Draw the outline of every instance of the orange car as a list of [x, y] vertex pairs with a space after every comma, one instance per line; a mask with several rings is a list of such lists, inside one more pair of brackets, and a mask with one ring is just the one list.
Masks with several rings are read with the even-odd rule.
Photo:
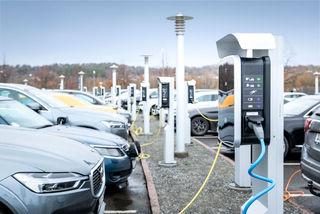
[[113, 107], [105, 105], [93, 105], [85, 102], [74, 96], [68, 94], [55, 92], [50, 93], [52, 96], [62, 102], [68, 106], [77, 108], [81, 108], [93, 110], [101, 111], [105, 112], [118, 113], [117, 108], [118, 107]]

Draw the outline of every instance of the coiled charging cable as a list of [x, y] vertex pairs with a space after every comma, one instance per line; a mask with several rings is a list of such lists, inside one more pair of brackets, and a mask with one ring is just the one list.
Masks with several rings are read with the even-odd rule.
[[260, 142], [261, 147], [261, 151], [260, 154], [255, 162], [249, 167], [248, 172], [250, 176], [262, 181], [272, 184], [266, 188], [261, 191], [255, 195], [254, 195], [244, 204], [244, 208], [243, 209], [242, 214], [246, 214], [250, 206], [257, 200], [261, 197], [266, 194], [272, 189], [274, 188], [275, 184], [275, 183], [272, 179], [264, 177], [254, 173], [253, 171], [260, 163], [263, 159], [265, 154], [266, 148], [266, 146], [264, 140], [264, 132], [261, 123], [263, 120], [263, 118], [259, 116], [249, 116], [251, 117], [247, 117], [249, 127], [254, 130], [254, 131]]

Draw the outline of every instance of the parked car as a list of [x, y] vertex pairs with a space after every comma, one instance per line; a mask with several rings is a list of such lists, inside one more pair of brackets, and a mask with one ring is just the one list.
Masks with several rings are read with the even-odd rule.
[[68, 139], [41, 133], [35, 133], [33, 130], [6, 126], [0, 128], [0, 212], [19, 214], [40, 213], [44, 214], [57, 213], [104, 213], [105, 206], [104, 200], [105, 180], [103, 160], [99, 154], [92, 148], [78, 142]]
[[289, 102], [297, 98], [304, 96], [308, 95], [307, 94], [300, 92], [284, 92], [284, 103], [285, 103]]
[[8, 84], [0, 83], [0, 96], [9, 97], [27, 106], [33, 110], [40, 114], [54, 124], [62, 122], [72, 126], [82, 127], [97, 130], [113, 133], [127, 139], [129, 132], [129, 125], [127, 119], [120, 115], [104, 112], [97, 112], [92, 110], [88, 110], [73, 108], [69, 107], [55, 99], [50, 96], [47, 92], [30, 86], [17, 84]]
[[[195, 136], [202, 136], [209, 132], [214, 133], [218, 132], [217, 131], [217, 126], [218, 112], [218, 108], [213, 106], [214, 107], [204, 107], [194, 108], [188, 111], [190, 119], [191, 119], [191, 134]], [[204, 115], [205, 117], [202, 116]]]
[[[73, 94], [54, 91], [50, 91], [50, 93], [53, 97], [57, 99], [66, 105], [70, 107], [93, 110], [96, 111], [108, 112], [122, 115], [123, 116], [127, 119], [130, 124], [131, 122], [131, 114], [123, 109], [121, 108], [120, 110], [117, 106], [105, 105], [95, 105], [83, 100], [77, 96], [73, 95], [75, 94], [73, 91]], [[84, 91], [80, 94], [83, 95]]]
[[[150, 90], [149, 95], [149, 109], [148, 107], [150, 114], [150, 115], [157, 116], [159, 114], [158, 105], [158, 89], [156, 89], [152, 88], [154, 89], [148, 89]], [[139, 111], [143, 111], [143, 102], [139, 102], [138, 107]]]
[[191, 135], [196, 136], [202, 136], [208, 133], [208, 132], [215, 133], [217, 132], [217, 128], [218, 110], [218, 90], [200, 90], [195, 93], [195, 102], [187, 105], [189, 115], [191, 122]]
[[309, 189], [311, 193], [315, 195], [320, 197], [320, 192], [314, 188], [320, 189], [320, 107], [316, 108], [313, 113], [309, 118], [308, 117], [305, 121], [304, 129], [305, 133], [305, 138], [301, 153], [301, 164], [302, 176], [308, 183]]
[[57, 136], [65, 137], [82, 143], [87, 144], [97, 150], [104, 158], [104, 162], [106, 170], [106, 185], [114, 185], [118, 187], [123, 188], [127, 186], [127, 180], [131, 173], [133, 168], [132, 162], [138, 155], [138, 150], [135, 144], [130, 144], [124, 139], [116, 135], [109, 133], [77, 127], [64, 126], [60, 125], [54, 125], [49, 121], [20, 103], [9, 98], [0, 97], [0, 125], [9, 125], [36, 129], [37, 132], [43, 132], [47, 134], [51, 134]]
[[320, 104], [320, 95], [307, 95], [296, 99], [288, 103], [284, 104], [284, 157], [293, 149], [302, 146], [304, 142], [304, 123], [306, 119], [312, 115], [315, 109], [317, 109]]
[[[284, 157], [286, 157], [293, 149], [297, 149], [303, 146], [304, 140], [304, 123], [306, 119], [311, 116], [315, 109], [317, 109], [320, 105], [320, 95], [306, 95], [284, 104]], [[232, 143], [233, 137], [228, 135], [228, 141], [223, 141], [222, 143], [229, 148], [233, 148], [233, 141]], [[226, 99], [225, 103], [222, 105], [228, 105], [232, 102], [233, 98], [231, 97], [230, 99]]]

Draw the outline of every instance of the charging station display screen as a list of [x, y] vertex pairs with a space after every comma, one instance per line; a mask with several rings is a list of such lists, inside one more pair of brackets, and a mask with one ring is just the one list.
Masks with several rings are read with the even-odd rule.
[[142, 99], [142, 101], [147, 101], [147, 87], [142, 87], [141, 95]]
[[134, 97], [134, 87], [130, 87], [130, 97]]
[[194, 103], [194, 86], [192, 85], [188, 85], [188, 103]]
[[234, 63], [231, 59], [219, 65], [219, 94], [218, 98], [219, 102], [218, 120], [219, 138], [221, 140], [224, 142], [234, 142]]
[[120, 94], [120, 88], [118, 86], [116, 89], [116, 96], [119, 96]]
[[169, 90], [169, 83], [163, 83], [161, 89], [162, 87], [161, 96], [161, 104], [162, 108], [169, 108], [169, 95], [170, 97]]

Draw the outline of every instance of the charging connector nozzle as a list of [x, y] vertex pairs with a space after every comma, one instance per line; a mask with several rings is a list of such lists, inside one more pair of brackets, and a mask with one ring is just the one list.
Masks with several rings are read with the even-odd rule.
[[263, 120], [264, 122], [264, 118], [258, 115], [249, 115], [251, 116], [246, 116], [246, 119], [248, 123], [248, 127], [253, 130], [258, 139], [264, 139], [264, 131], [262, 125]]

